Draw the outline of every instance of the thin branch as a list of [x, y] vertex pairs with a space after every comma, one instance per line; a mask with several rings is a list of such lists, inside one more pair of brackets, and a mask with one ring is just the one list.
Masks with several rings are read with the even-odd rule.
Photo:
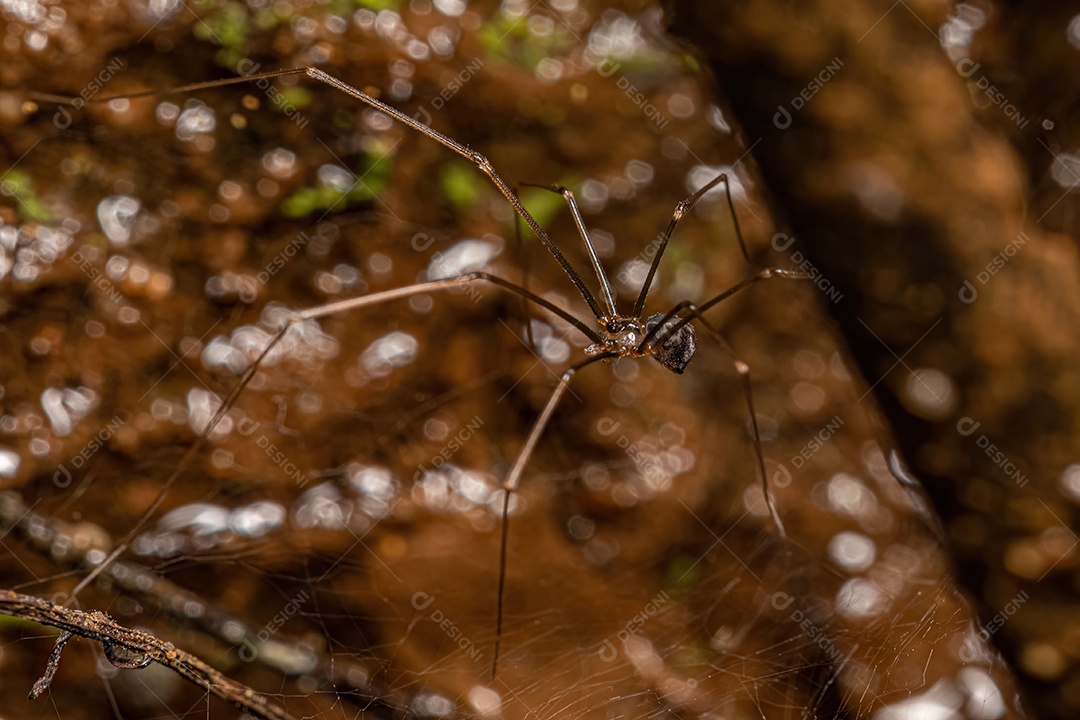
[[44, 676], [34, 684], [29, 697], [34, 699], [47, 689], [56, 671], [62, 649], [74, 634], [102, 643], [106, 656], [113, 665], [127, 669], [142, 668], [153, 662], [166, 666], [207, 691], [264, 720], [293, 720], [291, 715], [264, 696], [228, 678], [198, 658], [150, 634], [120, 626], [106, 613], [99, 611], [88, 612], [67, 608], [40, 598], [0, 589], [0, 613], [33, 621], [63, 630], [50, 657]]
[[[304, 661], [312, 651], [302, 647], [299, 640], [276, 632], [272, 638], [251, 628], [246, 622], [216, 606], [212, 600], [200, 596], [134, 561], [116, 560], [96, 579], [154, 609], [178, 623], [190, 624], [227, 645], [236, 647], [242, 659], [256, 661], [289, 675], [311, 673], [340, 692], [342, 697], [364, 708], [366, 715], [377, 718], [395, 718], [407, 714], [408, 697], [395, 695], [389, 688], [378, 686], [369, 667], [361, 662], [341, 657], [318, 657], [316, 669], [308, 669]], [[0, 537], [9, 532], [44, 557], [80, 572], [97, 567], [101, 561], [91, 560], [86, 549], [65, 538], [64, 525], [55, 518], [35, 512], [25, 504], [18, 492], [0, 491]], [[205, 610], [193, 618], [183, 612], [192, 602]], [[52, 550], [59, 545], [68, 548], [68, 552], [59, 556]], [[64, 607], [74, 602], [69, 595]]]

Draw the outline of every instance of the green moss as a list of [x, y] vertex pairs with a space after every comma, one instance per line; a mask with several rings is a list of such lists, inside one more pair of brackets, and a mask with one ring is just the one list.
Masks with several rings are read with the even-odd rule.
[[312, 90], [308, 87], [298, 85], [281, 91], [280, 95], [282, 102], [273, 104], [279, 111], [283, 111], [287, 107], [292, 106], [293, 108], [300, 109], [308, 107], [311, 103], [314, 96]]
[[[542, 227], [546, 228], [552, 219], [560, 212], [567, 211], [567, 204], [562, 195], [543, 188], [525, 187], [520, 191], [519, 196], [526, 208]], [[573, 189], [575, 184], [567, 180], [564, 185]]]
[[46, 204], [34, 192], [32, 180], [27, 173], [17, 170], [12, 170], [0, 177], [0, 192], [15, 199], [18, 213], [23, 220], [46, 224], [51, 221], [51, 214]]
[[280, 14], [273, 9], [263, 9], [256, 12], [254, 16], [254, 24], [258, 29], [263, 31], [271, 29], [282, 23], [284, 20]]
[[443, 166], [440, 178], [440, 185], [445, 196], [457, 210], [463, 210], [473, 205], [478, 199], [487, 183], [472, 164], [452, 163]]
[[403, 0], [353, 0], [353, 4], [358, 7], [369, 9], [374, 11], [387, 10], [394, 10], [399, 8], [404, 4]]
[[324, 201], [318, 188], [301, 188], [288, 197], [282, 202], [281, 209], [284, 216], [295, 218], [303, 217], [322, 207]]
[[240, 45], [247, 41], [249, 16], [245, 7], [241, 3], [229, 2], [218, 7], [203, 18], [201, 22], [195, 24], [192, 29], [194, 36], [199, 39], [214, 43], [224, 48], [232, 48]]
[[388, 180], [391, 161], [386, 155], [367, 153], [359, 164], [355, 180], [349, 188], [343, 192], [339, 186], [323, 183], [315, 187], [301, 188], [283, 201], [281, 207], [283, 214], [289, 217], [300, 218], [317, 211], [324, 212], [340, 212], [357, 203], [370, 201], [385, 189]]
[[554, 21], [549, 32], [539, 33], [529, 32], [529, 16], [520, 16], [503, 13], [493, 22], [485, 24], [476, 35], [484, 50], [486, 59], [535, 70], [540, 61], [546, 58], [559, 58], [567, 54], [576, 45], [577, 40], [563, 24]]

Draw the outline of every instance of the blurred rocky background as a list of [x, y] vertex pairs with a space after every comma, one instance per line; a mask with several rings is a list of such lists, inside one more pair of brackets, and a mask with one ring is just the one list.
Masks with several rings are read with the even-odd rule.
[[[1069, 68], [1080, 34], [1068, 5], [907, 3], [487, 3], [483, 2], [4, 4], [0, 104], [3, 390], [0, 420], [4, 587], [111, 614], [174, 642], [303, 716], [327, 714], [549, 716], [939, 717], [1073, 717], [1080, 702], [1073, 510], [1080, 492], [1075, 414], [1076, 274]], [[742, 258], [723, 191], [710, 193], [680, 222], [645, 310], [708, 299], [767, 265], [804, 270], [812, 281], [766, 280], [724, 302], [707, 316], [749, 368], [768, 478], [786, 534], [764, 512], [747, 404], [730, 353], [699, 324], [702, 349], [683, 377], [643, 360], [582, 370], [531, 461], [512, 515], [502, 668], [492, 681], [501, 480], [561, 373], [587, 341], [568, 324], [488, 286], [423, 295], [293, 329], [202, 446], [197, 438], [286, 312], [483, 266], [593, 322], [584, 303], [526, 228], [518, 242], [509, 206], [470, 162], [330, 88], [297, 78], [103, 103], [105, 97], [314, 64], [485, 154], [506, 180], [571, 186], [626, 311], [677, 203], [721, 172], [731, 173], [735, 210], [751, 259]], [[29, 622], [4, 620], [2, 694], [10, 717], [234, 713], [159, 667], [118, 671], [86, 640], [70, 644], [48, 697], [26, 701], [56, 636]], [[594, 287], [575, 227], [559, 196], [523, 187], [524, 202]], [[77, 583], [121, 542], [131, 546], [73, 601]], [[44, 94], [81, 98], [76, 107], [54, 104]]]

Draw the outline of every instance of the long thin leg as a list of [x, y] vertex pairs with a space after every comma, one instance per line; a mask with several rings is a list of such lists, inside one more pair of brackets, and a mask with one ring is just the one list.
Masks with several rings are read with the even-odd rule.
[[562, 318], [579, 330], [593, 342], [601, 342], [599, 335], [591, 328], [563, 309], [518, 285], [488, 273], [478, 271], [454, 277], [421, 283], [406, 287], [350, 298], [294, 313], [298, 319], [311, 319], [325, 316], [394, 299], [404, 298], [452, 287], [467, 285], [477, 281], [486, 281], [495, 284], [530, 300]]
[[[647, 347], [661, 344], [669, 337], [674, 335], [695, 317], [703, 317], [701, 314], [724, 300], [758, 282], [775, 278], [797, 280], [811, 279], [806, 273], [779, 268], [765, 268], [746, 278], [730, 288], [700, 305], [685, 301], [679, 303], [662, 316], [661, 320], [646, 335], [636, 349], [637, 354], [644, 353]], [[664, 326], [668, 320], [679, 315], [682, 311], [689, 309], [693, 311], [668, 328]]]
[[540, 188], [562, 195], [568, 206], [578, 231], [584, 243], [592, 265], [600, 283], [602, 291], [602, 296], [607, 305], [610, 317], [614, 317], [618, 314], [615, 305], [614, 297], [607, 277], [602, 267], [586, 228], [574, 195], [569, 189], [563, 186], [553, 186], [531, 183], [521, 183], [521, 185]]
[[601, 342], [597, 333], [569, 313], [543, 298], [515, 284], [485, 272], [474, 272], [460, 276], [422, 283], [407, 287], [347, 299], [325, 305], [294, 312], [230, 392], [201, 434], [187, 451], [137, 523], [111, 554], [77, 585], [72, 595], [76, 595], [127, 549], [132, 539], [142, 529], [196, 454], [206, 442], [222, 418], [234, 405], [243, 389], [250, 383], [264, 359], [294, 325], [303, 320], [316, 318], [388, 301], [469, 284], [480, 281], [490, 282], [520, 295], [538, 304], [569, 322], [594, 342]]
[[[590, 357], [572, 366], [565, 371], [540, 415], [534, 423], [503, 484], [503, 508], [496, 622], [496, 637], [492, 666], [492, 679], [495, 678], [500, 649], [505, 583], [508, 534], [508, 514], [510, 495], [518, 486], [522, 473], [560, 400], [568, 388], [570, 380], [579, 369], [598, 361], [617, 357], [617, 352], [607, 352]], [[534, 301], [572, 323], [595, 342], [600, 341], [596, 333], [565, 311], [519, 286], [487, 273], [477, 272], [454, 278], [433, 281], [412, 286], [348, 299], [293, 314], [297, 320], [319, 317], [365, 306], [483, 280], [492, 282]], [[280, 338], [296, 321], [292, 320], [279, 333]]]
[[[687, 301], [680, 302], [667, 312], [646, 336], [635, 351], [642, 353], [650, 346], [661, 345], [669, 337], [675, 334], [685, 325], [696, 318], [725, 349], [733, 359], [735, 369], [741, 379], [745, 398], [750, 415], [752, 434], [765, 502], [781, 537], [786, 537], [786, 531], [773, 502], [768, 483], [764, 460], [764, 453], [755, 411], [749, 374], [749, 365], [743, 361], [721, 334], [704, 316], [704, 312], [740, 291], [760, 281], [775, 278], [797, 280], [810, 279], [803, 273], [777, 268], [766, 268], [745, 279], [699, 306]], [[667, 321], [686, 311], [686, 315], [669, 328], [665, 328]]]
[[80, 581], [71, 593], [72, 600], [129, 547], [130, 543], [142, 529], [197, 453], [206, 442], [216, 426], [236, 401], [242, 391], [250, 382], [262, 361], [280, 341], [284, 335], [284, 331], [274, 337], [250, 368], [244, 374], [228, 395], [204, 430], [180, 460], [159, 491], [155, 498], [143, 513], [141, 517], [108, 557], [94, 568], [87, 576]]
[[501, 643], [509, 527], [509, 503], [512, 492], [517, 488], [523, 471], [534, 451], [555, 410], [569, 386], [570, 381], [577, 371], [586, 366], [601, 360], [615, 358], [619, 354], [613, 351], [595, 355], [573, 365], [564, 372], [548, 400], [543, 410], [534, 423], [503, 484], [503, 494], [502, 523], [497, 597], [496, 634], [492, 665], [492, 681], [496, 676]]
[[764, 459], [764, 453], [753, 398], [750, 376], [750, 367], [735, 351], [718, 330], [695, 310], [693, 316], [698, 318], [711, 335], [728, 353], [733, 359], [734, 368], [740, 377], [750, 418], [755, 453], [762, 486], [763, 497], [770, 515], [777, 528], [780, 538], [786, 538], [785, 528], [776, 509], [768, 483]]
[[672, 235], [678, 223], [682, 218], [702, 197], [719, 183], [723, 181], [727, 202], [738, 241], [745, 259], [749, 262], [749, 255], [741, 231], [730, 190], [730, 182], [726, 173], [722, 173], [683, 201], [677, 204], [669, 224], [661, 237], [660, 245], [654, 256], [648, 273], [633, 309], [632, 316], [640, 317], [646, 299], [657, 269]]
[[[660, 345], [673, 333], [696, 317], [733, 359], [734, 367], [742, 382], [744, 395], [750, 416], [753, 441], [764, 497], [767, 507], [781, 537], [786, 537], [786, 531], [772, 500], [764, 462], [764, 453], [754, 406], [749, 375], [750, 370], [749, 365], [742, 360], [718, 330], [703, 317], [701, 308], [696, 307], [691, 303], [685, 301], [678, 304], [663, 317], [646, 336], [638, 351], [644, 350], [649, 344]], [[758, 280], [765, 279], [758, 274], [738, 284], [725, 297], [748, 286]], [[682, 311], [689, 311], [679, 322], [673, 325], [670, 331], [661, 332], [665, 323]], [[656, 335], [655, 341], [651, 338]]]
[[[560, 400], [568, 388], [570, 380], [578, 370], [597, 361], [618, 357], [618, 352], [607, 352], [590, 357], [572, 366], [565, 371], [543, 410], [531, 429], [503, 484], [503, 509], [496, 623], [496, 637], [492, 666], [492, 680], [496, 674], [500, 648], [506, 571], [506, 556], [508, 537], [508, 512], [511, 493], [517, 488], [523, 471]], [[534, 301], [571, 322], [595, 342], [601, 341], [595, 333], [563, 310], [519, 286], [486, 273], [477, 272], [454, 278], [439, 280], [375, 294], [353, 298], [295, 313], [296, 320], [319, 317], [390, 300], [466, 284], [480, 280], [490, 281], [515, 292]], [[283, 335], [295, 321], [291, 321], [278, 335]]]
[[[582, 279], [545, 231], [522, 204], [519, 198], [495, 170], [486, 157], [449, 137], [316, 67], [306, 67], [246, 75], [242, 77], [179, 86], [163, 91], [151, 91], [95, 98], [84, 102], [89, 103], [102, 103], [117, 99], [129, 99], [156, 95], [184, 93], [211, 88], [303, 74], [338, 90], [388, 115], [399, 122], [421, 133], [475, 164], [490, 180], [516, 211], [526, 222], [540, 241], [561, 266], [587, 303], [597, 320], [604, 317], [604, 312]], [[38, 93], [33, 96], [44, 101], [70, 103], [73, 99]]]

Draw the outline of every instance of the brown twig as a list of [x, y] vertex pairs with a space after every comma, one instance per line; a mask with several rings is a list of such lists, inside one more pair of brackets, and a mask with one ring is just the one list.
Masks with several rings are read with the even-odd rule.
[[[408, 696], [394, 694], [389, 688], [377, 686], [370, 670], [364, 663], [340, 657], [320, 657], [314, 670], [306, 670], [309, 651], [302, 647], [299, 640], [277, 633], [270, 639], [236, 616], [225, 612], [211, 601], [163, 577], [137, 562], [117, 559], [96, 579], [104, 585], [138, 599], [140, 603], [152, 607], [178, 623], [190, 624], [227, 645], [236, 647], [243, 661], [255, 660], [289, 675], [311, 672], [341, 692], [343, 697], [364, 708], [366, 715], [389, 718], [407, 714]], [[67, 537], [65, 524], [56, 518], [33, 511], [15, 491], [0, 492], [0, 536], [10, 533], [50, 560], [81, 571], [100, 564], [90, 559], [87, 549]], [[193, 603], [204, 609], [194, 617], [184, 611]], [[64, 608], [70, 606], [75, 599], [69, 594], [65, 594]], [[50, 672], [39, 683], [51, 680]], [[64, 547], [66, 552], [58, 553], [56, 547]]]
[[231, 680], [196, 657], [150, 634], [120, 626], [106, 613], [99, 611], [88, 612], [66, 608], [46, 600], [6, 590], [0, 590], [0, 613], [18, 617], [58, 628], [63, 631], [58, 639], [43, 675], [34, 685], [28, 697], [34, 699], [47, 689], [56, 671], [62, 649], [74, 634], [102, 643], [106, 656], [113, 665], [126, 669], [141, 668], [156, 662], [169, 668], [211, 693], [264, 720], [292, 720], [291, 715], [248, 687]]

